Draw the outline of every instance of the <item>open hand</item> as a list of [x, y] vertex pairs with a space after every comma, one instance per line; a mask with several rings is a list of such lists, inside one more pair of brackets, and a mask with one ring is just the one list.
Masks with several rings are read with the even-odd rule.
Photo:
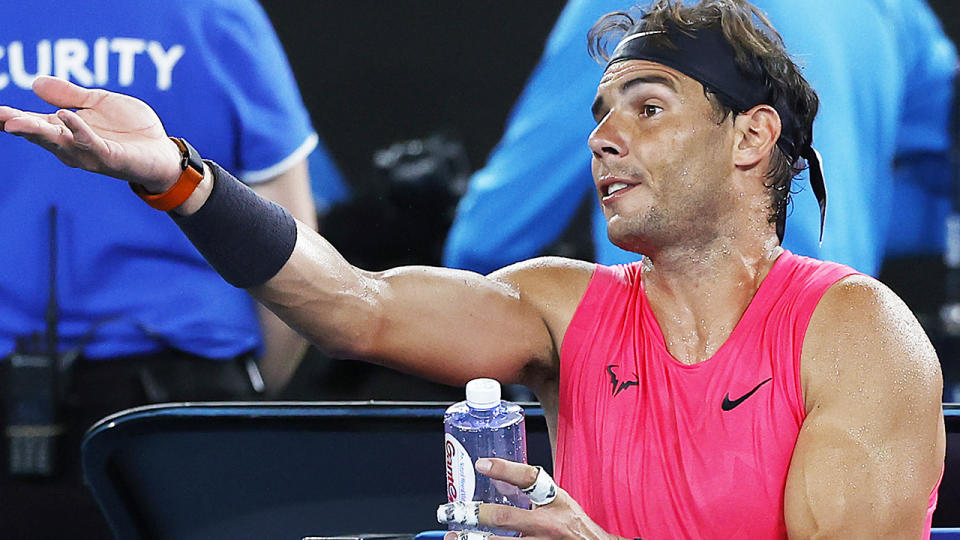
[[0, 105], [0, 130], [22, 137], [47, 149], [67, 165], [141, 184], [151, 192], [162, 192], [175, 183], [180, 174], [180, 152], [174, 143], [169, 140], [159, 118], [147, 104], [132, 97], [99, 89], [87, 89], [58, 78], [42, 76], [36, 79], [32, 88], [40, 98], [61, 109], [51, 115], [24, 111]]
[[[480, 526], [497, 529], [505, 529], [517, 531], [525, 538], [550, 539], [585, 539], [608, 540], [616, 537], [608, 533], [587, 516], [580, 506], [565, 490], [556, 487], [557, 496], [552, 502], [529, 510], [500, 504], [480, 503], [477, 518]], [[481, 458], [476, 461], [476, 470], [491, 478], [501, 480], [523, 489], [531, 487], [536, 480], [539, 469], [533, 466], [496, 458]], [[457, 540], [457, 533], [451, 532], [445, 535], [444, 540]], [[511, 540], [496, 536], [490, 536], [495, 540]]]

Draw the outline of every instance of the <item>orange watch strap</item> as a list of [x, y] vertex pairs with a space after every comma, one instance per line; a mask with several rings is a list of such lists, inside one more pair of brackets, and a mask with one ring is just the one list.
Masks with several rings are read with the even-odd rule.
[[169, 211], [183, 204], [193, 193], [202, 180], [204, 175], [202, 162], [197, 152], [183, 139], [171, 137], [172, 141], [176, 143], [182, 154], [182, 172], [176, 183], [163, 193], [153, 194], [146, 191], [141, 184], [130, 183], [131, 189], [142, 199], [153, 208], [163, 211]]

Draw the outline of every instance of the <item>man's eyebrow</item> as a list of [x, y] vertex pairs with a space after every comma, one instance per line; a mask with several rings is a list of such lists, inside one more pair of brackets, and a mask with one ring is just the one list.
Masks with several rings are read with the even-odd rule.
[[672, 80], [662, 75], [643, 75], [630, 80], [621, 85], [619, 90], [622, 95], [624, 93], [634, 86], [641, 84], [657, 84], [665, 86], [676, 94], [678, 92], [676, 86]]
[[[673, 80], [660, 75], [643, 75], [632, 79], [622, 84], [619, 89], [620, 94], [626, 93], [631, 88], [637, 85], [644, 84], [658, 84], [666, 87], [674, 93], [678, 93], [677, 88]], [[603, 108], [603, 98], [598, 95], [591, 107], [591, 111], [595, 119], [596, 119]]]

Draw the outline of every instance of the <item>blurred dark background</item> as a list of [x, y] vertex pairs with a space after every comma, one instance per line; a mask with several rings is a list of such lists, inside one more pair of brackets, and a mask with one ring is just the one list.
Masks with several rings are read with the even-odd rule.
[[[321, 218], [321, 231], [354, 264], [373, 271], [401, 264], [439, 264], [439, 254], [465, 175], [480, 167], [500, 137], [508, 112], [541, 54], [544, 42], [564, 4], [562, 0], [489, 1], [413, 0], [261, 0], [287, 53], [315, 126], [350, 186], [353, 195], [348, 202], [334, 206]], [[437, 385], [374, 366], [328, 358], [311, 348], [285, 397], [292, 399], [386, 399], [461, 400], [463, 390]], [[419, 148], [393, 147], [394, 156], [380, 154], [379, 167], [374, 158], [377, 152], [411, 139], [426, 142], [424, 152], [448, 163], [425, 181], [405, 182], [387, 167], [391, 157], [416, 161]]]
[[[321, 218], [321, 232], [355, 264], [372, 271], [402, 264], [439, 264], [440, 248], [466, 175], [482, 166], [502, 132], [509, 111], [541, 53], [545, 40], [562, 8], [564, 0], [473, 0], [261, 0], [287, 53], [316, 127], [352, 190], [350, 201], [331, 207]], [[436, 385], [373, 366], [328, 358], [312, 348], [285, 397], [292, 399], [462, 399], [462, 390]], [[886, 261], [880, 277], [906, 300], [935, 340], [947, 377], [960, 380], [960, 343], [940, 334], [937, 314], [944, 297], [946, 270], [939, 256], [916, 256]], [[955, 0], [928, 0], [955, 42], [960, 38], [960, 3]], [[574, 225], [557, 251], [577, 256], [580, 240]]]
[[440, 130], [449, 130], [462, 140], [472, 165], [477, 169], [499, 138], [509, 109], [539, 57], [544, 41], [564, 4], [563, 0], [481, 1], [428, 0], [261, 0], [284, 46], [317, 129], [335, 157], [342, 172], [354, 186], [364, 186], [373, 179], [372, 156], [374, 151], [401, 140], [423, 137]]

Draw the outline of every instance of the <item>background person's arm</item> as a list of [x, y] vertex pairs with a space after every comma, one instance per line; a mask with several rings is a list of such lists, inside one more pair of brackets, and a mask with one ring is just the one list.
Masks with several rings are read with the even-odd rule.
[[[259, 366], [265, 383], [267, 395], [274, 395], [283, 389], [290, 380], [300, 363], [308, 347], [308, 341], [288, 326], [267, 308], [258, 303], [257, 310], [263, 341], [263, 352], [259, 359]], [[317, 214], [311, 189], [307, 160], [304, 158], [285, 171], [269, 179], [252, 185], [251, 188], [260, 195], [286, 208], [294, 218], [313, 230], [317, 230]]]
[[882, 284], [862, 275], [844, 279], [826, 292], [811, 320], [803, 347], [802, 374], [807, 412], [792, 459], [785, 492], [785, 516], [790, 538], [919, 538], [925, 522], [929, 497], [943, 469], [945, 438], [941, 406], [942, 380], [937, 355], [916, 319], [899, 298]]
[[554, 27], [541, 58], [510, 114], [505, 131], [484, 167], [471, 177], [467, 191], [459, 203], [454, 221], [446, 238], [443, 259], [444, 265], [483, 273], [541, 254], [561, 237], [586, 197], [596, 198], [590, 171], [590, 152], [585, 141], [596, 124], [590, 112], [603, 68], [589, 57], [585, 45], [585, 36], [591, 25], [605, 13], [630, 6], [627, 0], [574, 0], [567, 4]]

